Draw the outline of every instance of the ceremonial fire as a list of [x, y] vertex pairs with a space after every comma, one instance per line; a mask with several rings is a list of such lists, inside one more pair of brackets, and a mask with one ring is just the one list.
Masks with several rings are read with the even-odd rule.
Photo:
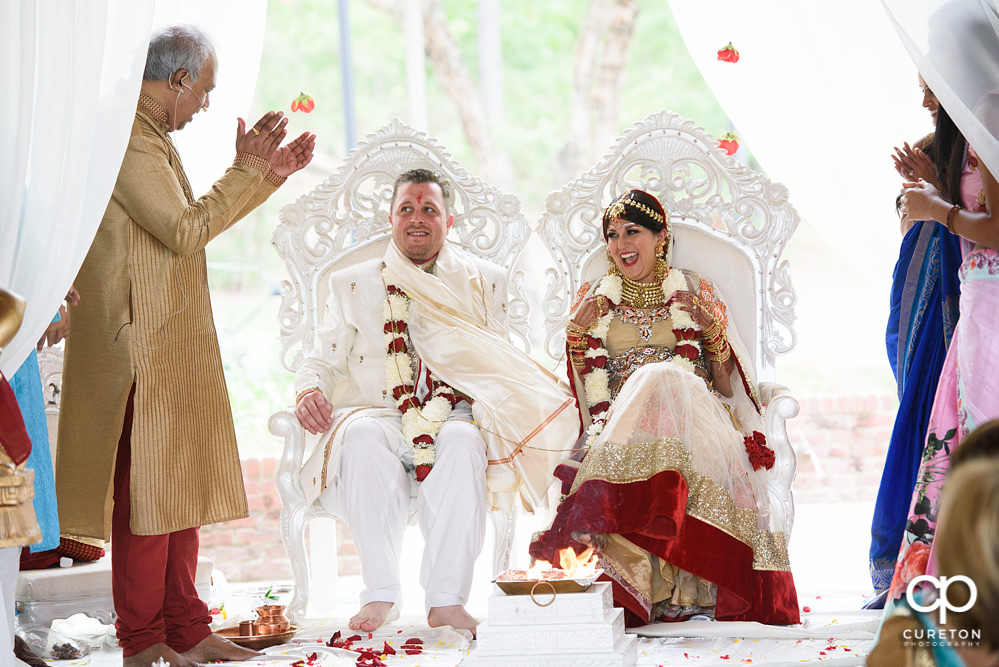
[[559, 579], [579, 579], [595, 577], [597, 573], [597, 560], [592, 548], [588, 548], [577, 556], [574, 550], [570, 547], [559, 551], [559, 568], [554, 568], [550, 562], [538, 559], [528, 570], [507, 570], [496, 579], [506, 581], [554, 580]]

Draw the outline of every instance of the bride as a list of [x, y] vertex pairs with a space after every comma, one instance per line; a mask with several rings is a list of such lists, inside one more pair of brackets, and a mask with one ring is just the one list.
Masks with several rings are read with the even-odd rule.
[[743, 366], [742, 349], [734, 328], [728, 328], [726, 306], [712, 284], [695, 273], [667, 266], [671, 236], [668, 218], [655, 196], [633, 189], [613, 201], [602, 216], [610, 269], [578, 304], [566, 330], [569, 365], [586, 431], [575, 454], [556, 471], [565, 495], [550, 528], [536, 536], [530, 548], [532, 556], [557, 563], [559, 548], [596, 546], [605, 578], [612, 582], [615, 605], [625, 608], [628, 626], [707, 615], [720, 620], [746, 620], [774, 624], [799, 623], [799, 613], [784, 534], [773, 527], [768, 508], [766, 472], [774, 465], [774, 452], [768, 448], [751, 371]]

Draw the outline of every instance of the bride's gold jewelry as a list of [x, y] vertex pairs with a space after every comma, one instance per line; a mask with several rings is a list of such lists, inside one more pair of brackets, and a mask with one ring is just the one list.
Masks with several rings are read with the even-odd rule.
[[666, 222], [661, 214], [648, 206], [642, 203], [629, 198], [622, 197], [610, 205], [607, 211], [607, 217], [612, 218], [619, 218], [625, 214], [625, 205], [633, 207], [641, 211], [661, 225], [665, 225]]
[[610, 248], [605, 248], [606, 257], [609, 267], [608, 272], [613, 275], [622, 276], [622, 275], [609, 249]]
[[664, 305], [667, 296], [663, 293], [662, 285], [666, 274], [667, 267], [665, 261], [660, 259], [656, 263], [656, 268], [654, 281], [650, 283], [640, 283], [622, 276], [622, 301], [637, 308], [653, 308]]
[[666, 242], [665, 240], [656, 245], [656, 258], [665, 260], [665, 254]]

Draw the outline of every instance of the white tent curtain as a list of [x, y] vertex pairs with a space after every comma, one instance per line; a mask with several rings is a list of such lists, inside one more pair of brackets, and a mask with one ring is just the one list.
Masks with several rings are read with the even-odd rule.
[[943, 3], [938, 0], [882, 0], [901, 40], [916, 66], [943, 106], [993, 174], [999, 174], [999, 15], [995, 0], [953, 0]]
[[111, 0], [11, 0], [0, 4], [0, 52], [3, 56], [0, 74], [0, 157], [0, 285], [26, 298], [27, 308], [20, 331], [0, 357], [0, 368], [8, 377], [16, 371], [54, 315], [82, 263], [107, 204], [128, 139], [143, 67], [153, 9], [153, 0], [118, 2]]
[[[933, 129], [931, 119], [922, 107], [916, 69], [904, 51], [882, 6], [869, 0], [842, 0], [838, 2], [804, 2], [797, 0], [670, 0], [670, 5], [691, 56], [742, 139], [771, 178], [789, 187], [791, 202], [807, 222], [856, 264], [845, 269], [864, 274], [874, 295], [886, 295], [900, 240], [894, 200], [902, 185], [890, 158], [893, 146], [914, 141]], [[741, 54], [738, 63], [719, 62], [715, 54], [730, 41]], [[897, 0], [907, 7], [909, 0]]]
[[8, 377], [16, 371], [53, 316], [82, 264], [110, 197], [131, 128], [150, 34], [156, 29], [176, 22], [202, 26], [213, 40], [220, 63], [216, 90], [211, 97], [211, 110], [176, 137], [195, 191], [205, 192], [233, 160], [236, 116], [247, 116], [261, 59], [267, 0], [245, 0], [236, 15], [228, 0], [133, 0], [11, 0], [0, 3], [0, 49], [5, 67], [0, 70], [0, 89], [12, 94], [0, 96], [0, 156], [0, 285], [23, 296], [28, 304], [20, 333], [0, 355], [0, 368]]

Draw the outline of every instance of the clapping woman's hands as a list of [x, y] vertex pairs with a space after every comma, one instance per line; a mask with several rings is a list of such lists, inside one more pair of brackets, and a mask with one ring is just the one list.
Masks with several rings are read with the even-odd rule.
[[908, 143], [904, 143], [902, 148], [895, 147], [892, 157], [896, 170], [905, 181], [910, 182], [922, 180], [937, 186], [937, 178], [935, 166], [929, 156], [919, 148], [911, 148]]

